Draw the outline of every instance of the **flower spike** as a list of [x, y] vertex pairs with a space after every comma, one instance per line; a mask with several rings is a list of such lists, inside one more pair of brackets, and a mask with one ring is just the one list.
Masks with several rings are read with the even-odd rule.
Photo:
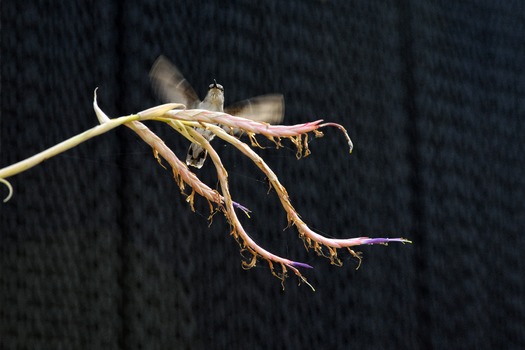
[[[283, 139], [289, 139], [297, 148], [297, 158], [308, 156], [311, 152], [308, 148], [308, 134], [312, 132], [315, 137], [323, 136], [321, 129], [327, 127], [336, 127], [342, 132], [347, 141], [350, 154], [353, 149], [353, 144], [345, 128], [339, 124], [320, 120], [294, 125], [273, 125], [223, 113], [199, 109], [185, 109], [184, 105], [173, 103], [157, 106], [129, 116], [112, 119], [107, 116], [98, 105], [95, 90], [93, 105], [99, 125], [52, 147], [34, 156], [0, 170], [0, 183], [6, 185], [9, 192], [5, 202], [12, 196], [12, 187], [6, 179], [30, 168], [93, 137], [98, 136], [120, 125], [125, 125], [133, 131], [152, 148], [154, 156], [163, 168], [162, 160], [166, 161], [171, 168], [175, 180], [193, 210], [193, 203], [195, 194], [205, 198], [210, 205], [210, 220], [217, 211], [223, 212], [231, 226], [231, 234], [239, 244], [243, 258], [242, 268], [249, 269], [254, 267], [259, 260], [265, 260], [270, 268], [272, 274], [282, 280], [283, 286], [288, 271], [292, 271], [300, 280], [314, 289], [298, 269], [313, 269], [311, 265], [290, 260], [273, 254], [256, 243], [245, 230], [236, 213], [237, 208], [249, 217], [250, 210], [242, 205], [234, 201], [229, 189], [228, 174], [218, 154], [208, 140], [194, 128], [203, 129], [231, 144], [254, 163], [266, 176], [278, 196], [281, 205], [287, 216], [289, 226], [295, 226], [305, 247], [330, 260], [333, 265], [342, 266], [342, 261], [337, 257], [338, 249], [344, 249], [359, 260], [359, 268], [362, 256], [351, 248], [360, 245], [387, 244], [391, 242], [404, 243], [413, 243], [406, 238], [375, 238], [363, 237], [340, 239], [326, 237], [310, 229], [292, 205], [288, 193], [274, 172], [252, 148], [261, 147], [256, 138], [257, 135], [265, 136], [280, 149]], [[154, 121], [166, 123], [191, 142], [196, 143], [207, 151], [215, 167], [220, 186], [220, 191], [211, 188], [200, 180], [197, 175], [188, 168], [162, 140], [145, 125], [142, 121]], [[249, 137], [252, 147], [233, 135], [233, 131], [239, 131]], [[192, 189], [189, 195], [185, 193], [186, 185]]]

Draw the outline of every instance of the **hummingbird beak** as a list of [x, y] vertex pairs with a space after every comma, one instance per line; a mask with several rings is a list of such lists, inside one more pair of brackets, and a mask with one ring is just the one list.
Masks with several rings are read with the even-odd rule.
[[210, 90], [215, 88], [216, 89], [220, 89], [218, 90], [224, 91], [224, 89], [222, 85], [217, 83], [215, 79], [214, 78], [214, 83], [210, 84], [209, 87]]

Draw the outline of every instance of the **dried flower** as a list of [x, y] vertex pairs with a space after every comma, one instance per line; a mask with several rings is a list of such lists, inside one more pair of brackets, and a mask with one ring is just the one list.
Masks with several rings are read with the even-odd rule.
[[[263, 135], [280, 148], [282, 139], [289, 139], [297, 148], [297, 158], [309, 155], [308, 142], [308, 133], [313, 133], [315, 137], [324, 136], [319, 129], [331, 126], [341, 130], [346, 139], [351, 153], [353, 144], [344, 127], [335, 123], [325, 123], [321, 120], [295, 125], [274, 125], [234, 116], [225, 113], [194, 109], [187, 110], [184, 105], [174, 103], [157, 106], [127, 117], [111, 119], [98, 107], [95, 90], [93, 105], [100, 125], [86, 131], [34, 156], [0, 170], [0, 182], [6, 185], [9, 191], [8, 200], [12, 193], [12, 188], [5, 178], [22, 172], [57, 154], [121, 125], [127, 126], [152, 148], [154, 156], [162, 166], [162, 159], [168, 162], [181, 192], [186, 195], [192, 210], [195, 193], [203, 197], [210, 203], [210, 218], [218, 209], [224, 213], [231, 226], [231, 233], [240, 245], [242, 255], [246, 258], [245, 252], [250, 254], [243, 263], [244, 268], [249, 269], [257, 264], [258, 259], [264, 259], [268, 264], [272, 273], [284, 282], [290, 269], [300, 280], [313, 288], [298, 269], [313, 267], [307, 264], [290, 260], [276, 255], [263, 248], [254, 241], [244, 229], [236, 213], [235, 208], [240, 209], [248, 215], [249, 210], [233, 200], [229, 191], [227, 172], [219, 156], [208, 140], [195, 130], [196, 127], [206, 129], [235, 147], [252, 161], [265, 174], [278, 196], [283, 209], [287, 214], [289, 226], [296, 226], [300, 237], [307, 249], [313, 249], [316, 253], [329, 259], [332, 264], [340, 266], [342, 262], [338, 257], [338, 249], [344, 248], [361, 262], [360, 254], [353, 251], [351, 247], [366, 244], [386, 244], [390, 242], [411, 243], [408, 239], [400, 238], [375, 238], [363, 237], [344, 239], [327, 238], [311, 230], [301, 218], [292, 205], [286, 190], [274, 172], [251, 147], [261, 147], [255, 136]], [[208, 152], [215, 166], [220, 184], [220, 192], [211, 188], [200, 180], [173, 152], [161, 139], [141, 122], [147, 120], [165, 122], [190, 141], [198, 144]], [[233, 131], [247, 133], [251, 146], [232, 135]], [[191, 187], [191, 194], [185, 194], [186, 186]]]

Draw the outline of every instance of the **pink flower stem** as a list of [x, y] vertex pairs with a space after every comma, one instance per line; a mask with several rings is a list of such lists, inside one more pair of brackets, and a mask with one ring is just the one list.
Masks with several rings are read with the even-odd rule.
[[[221, 190], [225, 200], [225, 213], [230, 223], [233, 227], [232, 235], [235, 237], [239, 236], [245, 244], [241, 247], [253, 254], [253, 260], [244, 266], [248, 268], [255, 266], [256, 262], [256, 257], [260, 256], [268, 261], [273, 274], [283, 280], [286, 276], [286, 268], [291, 269], [302, 281], [307, 283], [305, 279], [298, 270], [297, 267], [312, 268], [308, 264], [292, 261], [273, 254], [261, 247], [246, 233], [236, 214], [233, 206], [228, 184], [228, 174], [222, 163], [220, 158], [215, 150], [207, 140], [200, 134], [192, 129], [188, 129], [190, 134], [201, 146], [207, 150], [216, 168], [221, 187]], [[282, 270], [281, 274], [277, 274], [274, 270], [273, 263], [277, 263], [281, 265]]]

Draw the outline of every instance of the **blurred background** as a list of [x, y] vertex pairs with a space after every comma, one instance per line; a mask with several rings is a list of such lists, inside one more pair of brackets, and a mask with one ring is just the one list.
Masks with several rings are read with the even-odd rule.
[[[15, 197], [0, 206], [0, 347], [4, 349], [349, 349], [465, 349], [518, 348], [525, 343], [524, 304], [525, 155], [525, 6], [522, 1], [267, 1], [208, 2], [204, 1], [1, 1], [1, 77], [0, 168], [12, 164], [98, 124], [91, 103], [96, 86], [100, 106], [111, 118], [131, 114], [162, 102], [153, 94], [147, 73], [161, 53], [175, 63], [202, 98], [214, 78], [225, 87], [226, 104], [261, 94], [277, 92], [286, 96], [286, 125], [321, 119], [345, 125], [356, 147], [350, 156], [343, 136], [337, 129], [325, 129], [325, 137], [310, 142], [311, 156], [297, 161], [292, 143], [281, 149], [257, 150], [278, 175], [306, 224], [329, 237], [407, 237], [415, 243], [356, 247], [365, 257], [358, 271], [356, 259], [342, 252], [343, 267], [331, 266], [328, 260], [306, 251], [294, 228], [289, 228], [274, 191], [269, 193], [265, 176], [232, 147], [218, 140], [214, 143], [229, 172], [234, 199], [253, 210], [250, 219], [240, 215], [247, 230], [260, 245], [278, 254], [316, 267], [303, 273], [317, 290], [313, 292], [292, 275], [282, 287], [263, 260], [249, 271], [242, 270], [239, 249], [222, 214], [215, 215], [210, 226], [207, 202], [198, 199], [193, 213], [170, 173], [158, 165], [147, 145], [125, 127], [116, 129], [10, 179]], [[188, 141], [159, 123], [147, 123], [183, 159]], [[213, 188], [219, 186], [211, 161], [195, 173]]]

